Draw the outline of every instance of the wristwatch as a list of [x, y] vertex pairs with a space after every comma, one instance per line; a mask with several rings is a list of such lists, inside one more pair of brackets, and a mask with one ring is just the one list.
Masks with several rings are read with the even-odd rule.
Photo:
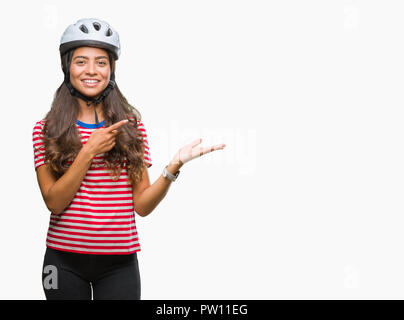
[[173, 183], [176, 180], [180, 172], [178, 169], [178, 171], [174, 173], [174, 175], [168, 172], [167, 169], [168, 166], [166, 166], [163, 171], [163, 177], [168, 179], [172, 181]]

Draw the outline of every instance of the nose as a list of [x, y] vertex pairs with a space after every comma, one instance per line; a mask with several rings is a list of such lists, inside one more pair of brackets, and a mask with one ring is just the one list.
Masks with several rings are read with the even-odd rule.
[[94, 75], [96, 73], [96, 69], [95, 62], [91, 61], [87, 64], [87, 66], [86, 73], [89, 74]]

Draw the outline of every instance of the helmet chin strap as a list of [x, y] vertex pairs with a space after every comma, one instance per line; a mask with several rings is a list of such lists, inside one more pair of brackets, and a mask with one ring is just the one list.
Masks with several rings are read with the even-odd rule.
[[[96, 110], [96, 106], [94, 105], [95, 121], [95, 122], [98, 127], [99, 122], [98, 117]], [[90, 106], [92, 102], [91, 101], [87, 101], [86, 103], [88, 107]]]
[[70, 94], [79, 98], [80, 98], [85, 101], [89, 108], [92, 103], [94, 107], [95, 119], [95, 121], [97, 126], [99, 125], [98, 116], [96, 111], [96, 107], [99, 103], [105, 99], [105, 98], [115, 86], [115, 75], [113, 71], [110, 77], [110, 80], [107, 86], [100, 95], [96, 98], [90, 97], [83, 94], [79, 91], [71, 84], [70, 79], [70, 71], [69, 73], [70, 67], [71, 59], [73, 52], [74, 51], [70, 51], [69, 53], [67, 69], [67, 73], [65, 75], [64, 82], [69, 90]]

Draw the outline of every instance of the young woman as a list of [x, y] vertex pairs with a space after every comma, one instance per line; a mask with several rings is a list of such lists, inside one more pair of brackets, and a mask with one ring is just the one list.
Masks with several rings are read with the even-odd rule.
[[135, 212], [144, 217], [151, 213], [166, 194], [172, 181], [176, 179], [183, 164], [204, 154], [225, 148], [224, 144], [208, 147], [197, 147], [202, 141], [198, 139], [178, 150], [157, 180], [151, 185], [147, 169], [152, 163], [145, 128], [138, 110], [131, 106], [120, 91], [115, 81], [115, 62], [120, 56], [119, 36], [116, 31], [105, 22], [97, 19], [82, 19], [66, 29], [61, 38], [60, 50], [62, 67], [65, 76], [64, 81], [57, 90], [50, 110], [44, 119], [36, 123], [33, 130], [34, 162], [39, 186], [46, 205], [51, 213], [42, 273], [43, 288], [47, 299], [92, 299], [133, 299], [140, 299], [140, 278], [137, 257], [140, 248], [135, 219]]

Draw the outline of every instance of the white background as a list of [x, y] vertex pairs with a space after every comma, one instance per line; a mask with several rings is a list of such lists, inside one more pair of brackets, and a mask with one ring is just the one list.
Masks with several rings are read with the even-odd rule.
[[63, 80], [58, 49], [61, 36], [66, 27], [81, 18], [95, 17], [109, 22], [120, 34], [122, 53], [117, 63], [116, 80], [127, 99], [141, 111], [148, 134], [153, 165], [149, 170], [151, 181], [155, 181], [178, 148], [201, 136], [204, 146], [224, 142], [227, 147], [186, 164], [165, 198], [148, 218], [136, 217], [142, 251], [138, 253], [142, 285], [142, 299], [404, 299], [403, 218], [403, 149], [404, 25], [402, 1], [290, 1], [211, 1], [180, 0], [171, 1], [15, 1], [2, 2], [0, 10], [1, 38], [1, 110], [2, 122], [0, 258], [0, 299], [44, 299], [41, 276], [49, 214], [40, 194], [33, 163], [32, 128], [47, 114], [56, 89]]

